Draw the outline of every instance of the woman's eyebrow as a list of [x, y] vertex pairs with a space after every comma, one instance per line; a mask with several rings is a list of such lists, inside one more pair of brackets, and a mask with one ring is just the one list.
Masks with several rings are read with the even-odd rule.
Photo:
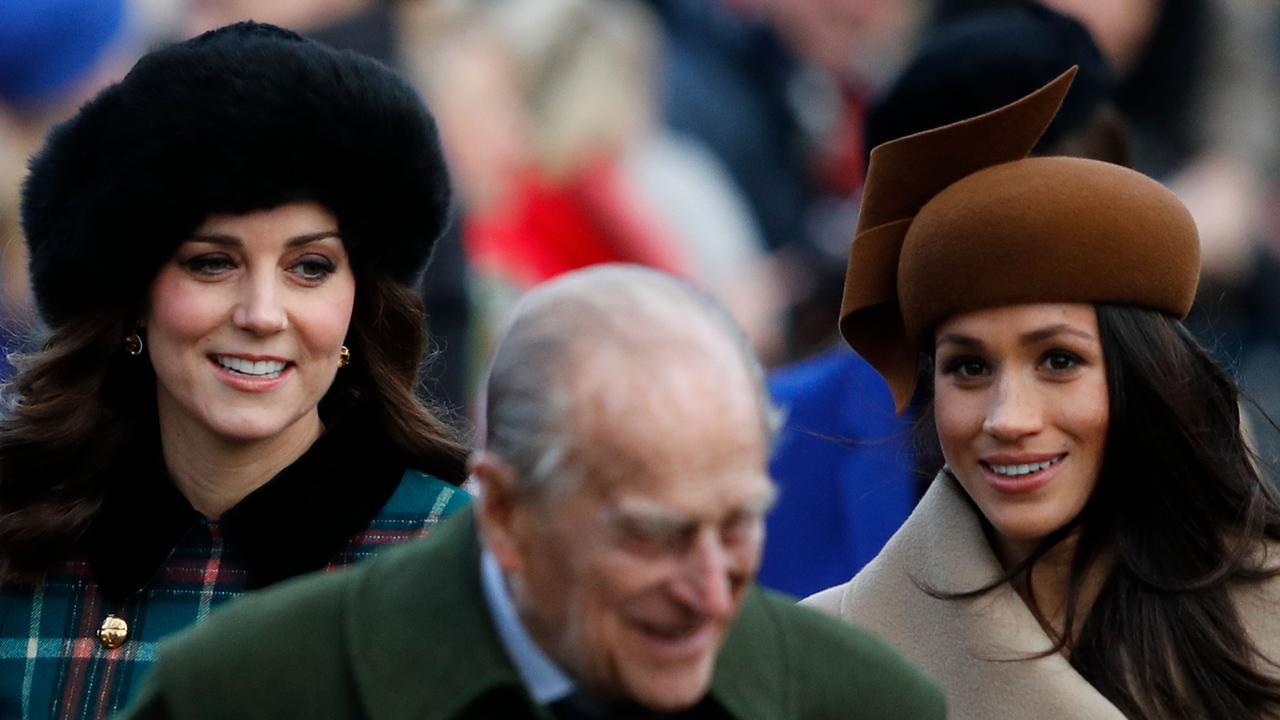
[[979, 348], [983, 347], [983, 343], [976, 338], [958, 333], [946, 333], [938, 337], [935, 345], [939, 346], [950, 343], [969, 348]]
[[1056, 324], [1027, 332], [1020, 337], [1021, 341], [1026, 344], [1037, 343], [1062, 334], [1075, 336], [1082, 339], [1090, 341], [1095, 339], [1093, 335], [1088, 332], [1066, 324]]
[[[214, 233], [195, 234], [189, 241], [208, 243], [225, 246], [237, 247], [243, 245], [243, 241], [238, 237], [230, 235]], [[293, 237], [286, 241], [286, 247], [293, 248], [322, 240], [331, 237], [340, 238], [338, 230], [326, 230], [318, 232], [309, 233]]]
[[242, 241], [237, 237], [223, 234], [195, 234], [190, 238], [189, 242], [200, 242], [226, 246], [239, 246], [243, 245]]
[[341, 239], [337, 230], [326, 230], [313, 233], [306, 234], [294, 237], [286, 242], [286, 247], [293, 248], [322, 240], [331, 237]]

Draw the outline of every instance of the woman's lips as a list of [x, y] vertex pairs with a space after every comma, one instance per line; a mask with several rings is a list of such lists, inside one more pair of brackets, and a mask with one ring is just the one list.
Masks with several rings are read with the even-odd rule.
[[[225, 359], [229, 356], [208, 356], [209, 363], [214, 370], [215, 374], [222, 383], [238, 391], [256, 393], [263, 393], [272, 391], [284, 384], [294, 372], [296, 367], [292, 362], [285, 363], [283, 368], [276, 372], [263, 375], [254, 375], [241, 372], [225, 365]], [[223, 358], [224, 362], [219, 362], [219, 358]]]
[[978, 461], [984, 475], [992, 487], [1000, 492], [1008, 494], [1019, 494], [1030, 493], [1043, 487], [1052, 480], [1067, 457], [1066, 452], [1054, 455], [1022, 456], [994, 456]]

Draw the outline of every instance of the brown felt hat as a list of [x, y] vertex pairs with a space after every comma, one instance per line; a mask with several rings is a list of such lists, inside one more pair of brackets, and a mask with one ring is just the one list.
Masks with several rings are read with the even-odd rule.
[[1026, 157], [1059, 108], [1075, 74], [1074, 67], [1034, 93], [992, 112], [886, 143], [872, 151], [858, 227], [851, 247], [839, 327], [846, 342], [885, 377], [901, 412], [915, 390], [918, 355], [939, 323], [957, 314], [995, 306], [1040, 302], [1128, 303], [1184, 318], [1193, 302], [1199, 271], [1199, 238], [1192, 216], [1172, 192], [1140, 173], [1108, 163], [1068, 157]]

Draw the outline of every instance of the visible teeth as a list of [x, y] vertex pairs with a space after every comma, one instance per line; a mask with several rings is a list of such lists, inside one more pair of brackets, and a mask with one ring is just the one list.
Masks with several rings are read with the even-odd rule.
[[215, 356], [215, 360], [220, 366], [238, 373], [258, 377], [276, 377], [282, 372], [287, 363], [270, 360], [253, 361], [229, 356]]
[[998, 474], [1013, 477], [1025, 475], [1043, 470], [1055, 464], [1059, 461], [1060, 457], [1036, 463], [1003, 465], [990, 464], [991, 469]]

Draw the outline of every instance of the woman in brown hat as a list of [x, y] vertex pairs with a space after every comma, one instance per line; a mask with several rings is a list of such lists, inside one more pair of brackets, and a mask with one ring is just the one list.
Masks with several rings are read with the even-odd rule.
[[369, 58], [336, 51], [274, 26], [243, 22], [151, 53], [53, 132], [33, 161], [22, 202], [34, 290], [48, 332], [41, 351], [23, 359], [0, 412], [0, 718], [104, 717], [123, 706], [155, 657], [157, 643], [239, 594], [308, 572], [345, 565], [422, 533], [465, 502], [463, 449], [445, 426], [414, 395], [425, 342], [423, 310], [413, 286], [447, 217], [449, 185], [432, 118], [407, 82]]
[[852, 580], [807, 601], [881, 634], [941, 681], [953, 718], [1238, 718], [1280, 715], [1280, 566], [1280, 503], [1258, 473], [1241, 431], [1237, 386], [1182, 327], [1198, 281], [1198, 236], [1190, 214], [1168, 190], [1136, 172], [1093, 160], [1026, 156], [1056, 112], [1074, 74], [1070, 71], [1042, 89], [1000, 110], [882, 145], [873, 152], [858, 232], [852, 245], [841, 322], [842, 335], [887, 381], [901, 410], [912, 399], [920, 357], [931, 360], [934, 420], [946, 464], [919, 506], [879, 556]]

